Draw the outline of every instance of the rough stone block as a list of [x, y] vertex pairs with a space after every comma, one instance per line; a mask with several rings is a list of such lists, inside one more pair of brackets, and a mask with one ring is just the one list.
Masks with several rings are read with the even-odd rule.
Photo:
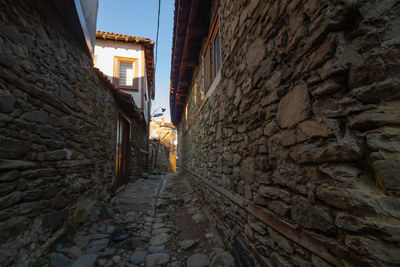
[[388, 264], [400, 264], [400, 248], [392, 246], [388, 243], [378, 240], [376, 240], [361, 236], [350, 235], [346, 235], [344, 241], [345, 245], [357, 251], [361, 254], [367, 255], [373, 258], [376, 258]]
[[255, 170], [254, 159], [255, 158], [247, 158], [243, 160], [241, 164], [241, 168], [240, 175], [244, 182], [245, 181], [253, 181], [254, 177]]
[[290, 152], [290, 156], [295, 162], [300, 163], [324, 163], [332, 161], [335, 162], [352, 161], [356, 161], [362, 157], [362, 153], [358, 145], [353, 141], [342, 140], [334, 143], [330, 142], [325, 145], [321, 146], [317, 144], [303, 144], [292, 147]]
[[[20, 177], [20, 171], [16, 170], [11, 170], [13, 171], [4, 172], [0, 173], [0, 182], [8, 182], [13, 181]], [[1, 167], [1, 162], [0, 165]]]
[[4, 196], [0, 198], [0, 209], [4, 209], [13, 205], [19, 202], [22, 198], [22, 192], [17, 191], [5, 196]]
[[370, 85], [358, 88], [353, 89], [352, 94], [363, 103], [378, 103], [382, 101], [389, 100], [400, 96], [400, 79], [389, 78], [381, 82], [377, 82]]
[[292, 91], [285, 95], [279, 103], [278, 107], [277, 120], [280, 126], [284, 128], [290, 128], [294, 126], [298, 123], [304, 120], [308, 117], [309, 113], [309, 97], [306, 85], [300, 84], [295, 87]]
[[272, 121], [268, 123], [267, 123], [265, 127], [264, 128], [264, 135], [269, 136], [270, 136], [277, 132], [278, 130], [279, 132], [279, 128], [275, 122], [276, 121]]
[[37, 111], [33, 111], [29, 112], [23, 116], [24, 119], [30, 121], [44, 124], [45, 123], [46, 123], [48, 119], [48, 115], [47, 112], [41, 111], [35, 110]]
[[367, 137], [367, 143], [370, 149], [374, 151], [385, 150], [385, 151], [394, 152], [400, 152], [400, 136], [390, 136], [379, 134], [368, 134]]
[[16, 99], [13, 95], [9, 94], [5, 94], [4, 93], [0, 94], [0, 112], [3, 113], [9, 114], [10, 113], [13, 111], [16, 103]]
[[291, 197], [290, 193], [286, 190], [270, 186], [260, 186], [258, 190], [258, 193], [265, 197], [276, 200], [276, 199], [280, 199], [286, 202], [286, 203], [290, 203], [291, 199]]
[[297, 142], [301, 142], [310, 139], [314, 137], [326, 137], [331, 136], [332, 132], [326, 124], [321, 121], [306, 121], [299, 124], [296, 131], [296, 136]]
[[17, 184], [17, 182], [9, 182], [7, 183], [2, 183], [0, 189], [0, 196], [3, 196], [11, 192], [16, 188]]
[[275, 213], [281, 216], [285, 217], [289, 215], [290, 211], [290, 206], [281, 201], [279, 201], [273, 200], [275, 201], [270, 201], [267, 207]]
[[324, 164], [319, 166], [318, 169], [321, 173], [328, 176], [329, 178], [344, 184], [347, 187], [355, 187], [358, 183], [359, 176], [362, 172], [359, 168], [352, 166], [350, 166], [344, 163], [345, 164]]
[[27, 225], [29, 225], [30, 221], [24, 216], [19, 216], [21, 217], [13, 217], [5, 221], [0, 222], [0, 242], [4, 242], [8, 240], [12, 237], [14, 236], [21, 231], [24, 230]]
[[59, 90], [59, 99], [70, 107], [73, 108], [76, 106], [75, 98], [73, 93], [67, 90], [69, 89], [62, 87]]
[[280, 140], [280, 144], [283, 146], [290, 146], [296, 143], [296, 138], [293, 130], [284, 130], [286, 131], [281, 131], [279, 134]]
[[31, 149], [31, 145], [30, 142], [8, 138], [6, 138], [2, 136], [0, 136], [0, 158], [7, 159], [15, 159], [20, 158]]
[[313, 205], [306, 198], [298, 196], [294, 196], [292, 200], [292, 204], [291, 213], [292, 219], [299, 225], [307, 229], [313, 229], [324, 233], [329, 232], [335, 232], [334, 218], [330, 210], [324, 207]]
[[350, 215], [343, 212], [339, 212], [336, 216], [335, 220], [335, 224], [340, 228], [354, 232], [356, 232], [360, 231], [364, 228], [366, 227], [363, 223], [360, 218], [358, 218], [355, 216]]
[[272, 91], [269, 95], [263, 98], [260, 103], [262, 106], [266, 106], [268, 105], [276, 102], [279, 101], [279, 98], [277, 94], [277, 91]]
[[399, 126], [400, 124], [400, 118], [398, 115], [394, 114], [382, 113], [375, 111], [366, 111], [352, 117], [350, 117], [349, 121], [349, 125], [352, 129], [363, 130], [373, 129], [382, 126]]
[[378, 184], [380, 184], [383, 188], [391, 190], [400, 190], [400, 161], [390, 160], [377, 160], [379, 161], [374, 161], [372, 164], [373, 169], [375, 173]]
[[50, 161], [54, 161], [61, 160], [65, 158], [67, 154], [66, 151], [62, 150], [57, 150], [55, 151], [51, 151], [46, 153], [45, 156], [46, 160]]
[[254, 72], [259, 66], [261, 62], [264, 58], [266, 54], [264, 42], [261, 38], [258, 38], [258, 39], [254, 41], [247, 51], [248, 51], [246, 55], [247, 68], [248, 68], [250, 72]]
[[345, 88], [345, 85], [344, 85], [332, 80], [329, 80], [325, 82], [312, 91], [312, 96], [315, 96], [328, 94], [332, 94], [336, 92], [341, 90], [341, 89]]

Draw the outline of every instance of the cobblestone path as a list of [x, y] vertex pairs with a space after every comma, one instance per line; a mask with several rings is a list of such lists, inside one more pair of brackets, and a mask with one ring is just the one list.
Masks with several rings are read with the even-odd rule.
[[140, 179], [134, 183], [129, 185], [114, 198], [112, 208], [107, 209], [107, 216], [92, 216], [92, 223], [85, 224], [71, 240], [64, 242], [50, 257], [50, 266], [72, 266], [76, 267], [89, 266], [177, 266], [200, 267], [204, 266], [221, 267], [235, 267], [233, 259], [229, 253], [224, 250], [223, 244], [205, 214], [198, 199], [194, 197], [185, 177], [170, 175], [151, 176], [147, 179]]

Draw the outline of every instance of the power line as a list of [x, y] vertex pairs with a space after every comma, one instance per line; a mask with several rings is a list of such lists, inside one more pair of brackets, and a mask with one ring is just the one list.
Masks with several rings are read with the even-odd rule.
[[158, 56], [158, 44], [159, 30], [160, 16], [160, 12], [161, 0], [159, 0], [158, 7], [158, 16], [157, 25], [156, 42], [156, 48], [155, 65], [155, 69], [156, 71]]

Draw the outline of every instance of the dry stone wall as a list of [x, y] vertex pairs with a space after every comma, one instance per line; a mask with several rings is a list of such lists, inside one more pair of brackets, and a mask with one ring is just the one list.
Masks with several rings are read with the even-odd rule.
[[117, 110], [112, 94], [108, 86], [93, 69], [90, 56], [85, 52], [84, 48], [68, 30], [69, 26], [57, 16], [58, 12], [46, 1], [12, 1], [4, 0], [0, 4], [0, 188], [0, 265], [8, 266], [15, 265], [26, 266], [49, 250], [78, 223], [83, 221], [91, 214], [87, 211], [95, 206], [96, 200], [107, 200], [114, 173], [115, 133]]
[[215, 91], [208, 99], [204, 96], [202, 64], [195, 73], [179, 129], [180, 165], [191, 178], [197, 192], [211, 209], [228, 246], [232, 249], [240, 266], [332, 266], [395, 266], [400, 264], [400, 79], [400, 5], [398, 1], [300, 1], [219, 0], [220, 31], [223, 60], [222, 78]]
[[148, 126], [144, 120], [139, 120], [133, 119], [131, 120], [130, 153], [129, 161], [130, 177], [130, 181], [133, 181], [143, 176], [141, 175], [147, 172], [147, 156], [144, 152], [148, 150], [148, 131], [149, 127]]

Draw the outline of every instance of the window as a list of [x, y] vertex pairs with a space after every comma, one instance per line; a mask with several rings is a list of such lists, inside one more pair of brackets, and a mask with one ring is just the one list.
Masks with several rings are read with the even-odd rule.
[[218, 28], [219, 28], [218, 19], [215, 20], [211, 29], [209, 37], [207, 44], [207, 48], [204, 55], [204, 84], [206, 92], [208, 91], [218, 74], [220, 70], [221, 66], [221, 51], [219, 31]]
[[133, 58], [115, 57], [114, 60], [114, 84], [118, 87], [126, 89], [132, 89], [137, 91], [139, 86], [138, 79], [139, 81], [138, 72], [138, 60]]

